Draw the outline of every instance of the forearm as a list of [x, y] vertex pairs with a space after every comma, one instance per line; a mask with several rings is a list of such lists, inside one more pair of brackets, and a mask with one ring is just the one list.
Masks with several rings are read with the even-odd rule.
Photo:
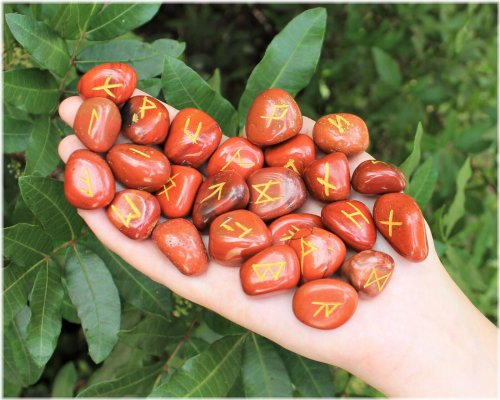
[[[498, 329], [478, 311], [454, 283], [441, 265], [433, 273], [430, 279], [437, 279], [440, 285], [433, 285], [434, 290], [439, 290], [433, 299], [431, 295], [416, 296], [415, 301], [432, 302], [423, 307], [416, 305], [407, 312], [417, 312], [416, 325], [401, 328], [401, 334], [409, 336], [406, 341], [403, 339], [393, 345], [399, 349], [397, 357], [386, 349], [375, 349], [365, 360], [348, 366], [349, 370], [388, 396], [439, 396], [498, 397]], [[393, 344], [387, 342], [387, 347]]]

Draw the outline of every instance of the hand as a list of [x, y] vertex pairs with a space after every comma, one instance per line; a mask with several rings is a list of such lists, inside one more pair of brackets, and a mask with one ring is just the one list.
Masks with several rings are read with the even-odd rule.
[[[78, 209], [80, 215], [103, 244], [141, 272], [185, 298], [212, 310], [232, 321], [271, 340], [288, 349], [309, 358], [344, 368], [390, 396], [495, 396], [498, 373], [496, 340], [497, 330], [470, 302], [450, 278], [440, 261], [433, 246], [432, 234], [426, 225], [429, 248], [428, 258], [420, 263], [412, 263], [398, 255], [380, 234], [374, 249], [386, 252], [394, 258], [396, 266], [391, 280], [380, 296], [366, 300], [361, 297], [356, 312], [346, 324], [334, 330], [324, 331], [308, 327], [296, 319], [292, 311], [293, 290], [263, 298], [246, 296], [241, 287], [238, 269], [211, 262], [206, 273], [197, 277], [187, 277], [181, 274], [160, 251], [152, 240], [135, 241], [122, 234], [109, 221], [103, 209], [89, 211]], [[83, 100], [78, 97], [71, 97], [61, 102], [58, 114], [71, 127], [77, 111]], [[73, 134], [63, 139], [59, 147], [60, 157], [65, 163], [73, 151], [85, 147]], [[320, 215], [322, 204], [309, 198], [300, 211]], [[350, 158], [349, 163], [352, 172], [360, 162], [373, 157], [364, 153]], [[353, 192], [351, 198], [363, 201], [372, 210], [374, 199]], [[305, 117], [302, 132], [311, 136], [314, 121]], [[166, 105], [172, 121], [177, 112], [173, 107]], [[146, 94], [136, 89], [134, 95]], [[204, 240], [207, 245], [208, 238], [205, 234]]]

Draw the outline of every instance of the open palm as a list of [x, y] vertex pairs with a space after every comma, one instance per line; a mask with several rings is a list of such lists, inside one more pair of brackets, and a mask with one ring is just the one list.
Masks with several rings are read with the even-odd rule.
[[[457, 335], [464, 314], [469, 315], [478, 326], [483, 323], [476, 310], [448, 276], [435, 251], [430, 230], [426, 227], [430, 251], [427, 259], [420, 263], [409, 262], [397, 254], [380, 234], [374, 248], [386, 252], [394, 258], [396, 266], [391, 280], [380, 296], [373, 298], [361, 298], [356, 312], [346, 324], [334, 330], [324, 331], [306, 326], [296, 319], [292, 311], [293, 290], [261, 297], [251, 297], [245, 294], [241, 287], [238, 268], [227, 267], [211, 262], [206, 273], [196, 277], [188, 277], [181, 274], [161, 252], [152, 240], [135, 241], [125, 236], [110, 223], [103, 208], [98, 210], [79, 210], [80, 215], [103, 244], [151, 279], [164, 285], [183, 297], [210, 309], [230, 320], [271, 340], [290, 350], [315, 360], [339, 366], [355, 374], [387, 394], [406, 395], [408, 383], [425, 373], [437, 380], [443, 380], [449, 369], [430, 365], [426, 372], [421, 367], [427, 363], [429, 352], [442, 353], [442, 348], [449, 346], [449, 336], [442, 334], [443, 330], [452, 335]], [[61, 103], [58, 114], [71, 127], [82, 98], [72, 96]], [[73, 135], [64, 139], [59, 146], [60, 156], [65, 163], [73, 151], [85, 146]], [[307, 212], [320, 215], [323, 204], [310, 198], [298, 212]], [[361, 161], [373, 158], [366, 153], [349, 158], [351, 173]], [[351, 198], [363, 201], [369, 208], [373, 209], [374, 199], [352, 192]], [[302, 132], [311, 135], [314, 121], [305, 117]], [[178, 111], [167, 105], [171, 121]], [[414, 367], [407, 368], [407, 360], [412, 360]], [[449, 359], [441, 359], [438, 363], [449, 363]], [[136, 89], [134, 95], [146, 94]], [[451, 357], [447, 351], [441, 358]], [[427, 394], [423, 386], [420, 394]], [[202, 238], [208, 244], [208, 235]]]

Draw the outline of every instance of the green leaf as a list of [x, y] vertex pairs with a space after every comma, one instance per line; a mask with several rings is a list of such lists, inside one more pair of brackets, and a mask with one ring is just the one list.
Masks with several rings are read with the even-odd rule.
[[57, 82], [50, 73], [37, 69], [17, 69], [4, 72], [4, 101], [30, 113], [39, 114], [46, 114], [52, 112], [57, 107], [59, 95]]
[[75, 239], [83, 227], [83, 221], [78, 215], [75, 208], [67, 202], [64, 195], [63, 182], [54, 180], [49, 178], [32, 176], [24, 176], [19, 178], [19, 185], [23, 198], [30, 209], [40, 221], [47, 233], [51, 235], [54, 239], [66, 240]]
[[171, 293], [169, 289], [162, 285], [152, 280], [148, 277], [135, 269], [114, 253], [101, 244], [94, 235], [90, 235], [87, 239], [85, 245], [97, 254], [105, 263], [112, 276], [122, 298], [139, 309], [147, 312], [160, 315], [164, 318], [168, 319], [172, 310], [171, 297]]
[[89, 4], [65, 4], [61, 6], [51, 20], [51, 25], [55, 31], [57, 31], [64, 39], [79, 39], [86, 30], [91, 19], [102, 7], [102, 4], [97, 3]]
[[178, 109], [193, 107], [203, 110], [218, 122], [224, 134], [231, 136], [237, 135], [237, 114], [232, 104], [212, 89], [205, 80], [183, 62], [172, 57], [166, 56], [162, 77], [163, 91], [164, 97], [167, 103]]
[[22, 223], [3, 229], [4, 238], [4, 256], [19, 265], [26, 267], [31, 267], [44, 258], [48, 257], [53, 247], [52, 241], [50, 237], [40, 226]]
[[216, 68], [213, 74], [208, 80], [207, 82], [212, 89], [217, 93], [221, 94], [221, 78], [220, 69]]
[[245, 393], [246, 397], [292, 397], [292, 385], [288, 374], [284, 364], [273, 344], [266, 339], [258, 336], [252, 332], [245, 343], [242, 370], [242, 374]]
[[58, 153], [58, 146], [60, 139], [59, 135], [52, 125], [50, 116], [43, 116], [35, 122], [32, 135], [31, 135], [26, 153], [26, 166], [24, 174], [29, 175], [37, 175], [46, 176], [53, 172], [60, 160]]
[[241, 365], [243, 343], [247, 337], [247, 334], [239, 336], [231, 336], [225, 337], [211, 344], [207, 350], [197, 356], [190, 359], [179, 369], [174, 372], [166, 382], [158, 386], [150, 395], [150, 397], [224, 397], [231, 388], [239, 373]]
[[438, 172], [433, 157], [427, 159], [425, 163], [418, 168], [414, 174], [407, 189], [406, 193], [413, 197], [420, 207], [420, 208], [424, 208], [432, 197], [438, 178]]
[[77, 382], [78, 378], [77, 372], [73, 362], [68, 362], [58, 371], [55, 377], [54, 382], [52, 388], [51, 397], [59, 397], [72, 398], [74, 395], [74, 388]]
[[176, 332], [171, 332], [170, 323], [163, 317], [152, 315], [141, 322], [131, 329], [130, 330], [120, 331], [119, 336], [121, 341], [132, 347], [140, 348], [149, 354], [161, 354], [167, 345], [173, 338], [181, 336], [182, 338], [182, 333]]
[[239, 102], [240, 126], [244, 125], [249, 107], [257, 95], [269, 88], [276, 87], [288, 91], [293, 97], [302, 89], [307, 86], [316, 69], [322, 47], [326, 25], [326, 10], [322, 8], [314, 8], [303, 12], [288, 23], [285, 27], [272, 41], [267, 48], [263, 58], [253, 70], [248, 80], [243, 94]]
[[452, 203], [447, 212], [443, 217], [443, 222], [445, 230], [445, 235], [448, 239], [455, 225], [465, 214], [465, 187], [472, 175], [472, 170], [470, 164], [470, 158], [467, 158], [463, 165], [458, 173], [456, 181], [457, 185], [456, 193]]
[[141, 397], [146, 396], [151, 390], [156, 379], [162, 371], [163, 363], [158, 363], [151, 366], [145, 367], [138, 370], [134, 370], [115, 379], [94, 384], [86, 388], [77, 395], [78, 398], [83, 397]]
[[239, 325], [238, 325], [218, 314], [208, 309], [203, 309], [203, 320], [213, 331], [224, 336], [228, 335], [243, 334], [248, 331]]
[[160, 78], [151, 78], [147, 79], [139, 80], [137, 85], [137, 89], [141, 90], [149, 94], [150, 96], [158, 98], [159, 95], [162, 87], [162, 82]]
[[413, 148], [411, 153], [408, 157], [400, 166], [400, 168], [408, 180], [409, 180], [411, 176], [419, 164], [421, 156], [421, 142], [423, 134], [423, 128], [421, 123], [419, 122], [416, 132], [414, 140]]
[[65, 280], [69, 295], [78, 312], [89, 348], [90, 355], [94, 362], [101, 363], [109, 354], [118, 340], [118, 332], [120, 328], [120, 301], [118, 292], [112, 278], [103, 261], [94, 253], [82, 246], [78, 245], [71, 250], [65, 266]]
[[36, 277], [30, 299], [30, 308], [32, 312], [32, 316], [28, 327], [27, 346], [35, 362], [38, 366], [43, 367], [51, 357], [55, 349], [62, 325], [60, 312], [63, 293], [59, 268], [53, 261], [49, 260], [41, 266]]
[[402, 78], [400, 69], [399, 65], [396, 60], [387, 53], [381, 49], [377, 47], [371, 47], [372, 55], [376, 70], [382, 82], [386, 83], [386, 84], [395, 88], [400, 87], [402, 83]]
[[48, 26], [42, 22], [38, 22], [29, 17], [24, 15], [11, 13], [6, 15], [6, 21], [11, 31], [15, 38], [33, 57], [41, 66], [45, 67], [60, 77], [63, 77], [70, 66], [70, 59], [65, 41], [60, 37]]
[[455, 272], [455, 278], [457, 274], [461, 276], [459, 283], [463, 283], [467, 286], [469, 290], [472, 289], [483, 293], [487, 288], [487, 286], [478, 270], [470, 261], [470, 252], [451, 246], [447, 246], [445, 255], [449, 261], [448, 266], [452, 268]]
[[12, 383], [18, 384], [22, 386], [28, 386], [38, 381], [43, 371], [43, 368], [38, 367], [32, 359], [25, 342], [27, 332], [27, 328], [31, 315], [29, 308], [26, 306], [8, 326], [6, 326], [3, 332], [5, 345], [3, 355], [4, 377]]
[[118, 62], [127, 63], [135, 69], [138, 75], [139, 80], [145, 79], [157, 76], [162, 73], [164, 66], [164, 58], [166, 54], [176, 58], [180, 56], [184, 50], [186, 44], [169, 39], [160, 39], [151, 44], [145, 43], [135, 40], [127, 40], [113, 41], [101, 43], [94, 43], [86, 47], [78, 54], [76, 63], [77, 67], [80, 71], [85, 72], [97, 65], [110, 62]]
[[33, 129], [33, 125], [31, 122], [14, 119], [4, 113], [3, 138], [3, 153], [10, 153], [23, 152], [26, 150], [31, 133]]
[[284, 363], [295, 387], [300, 393], [302, 397], [327, 397], [331, 398], [335, 397], [335, 390], [333, 382], [333, 376], [328, 365], [308, 359], [292, 352], [283, 350], [280, 354], [282, 355]]
[[160, 4], [127, 3], [129, 4], [110, 3], [104, 6], [100, 12], [92, 17], [89, 27], [87, 39], [95, 41], [111, 39], [121, 35], [142, 25], [152, 19], [159, 9]]

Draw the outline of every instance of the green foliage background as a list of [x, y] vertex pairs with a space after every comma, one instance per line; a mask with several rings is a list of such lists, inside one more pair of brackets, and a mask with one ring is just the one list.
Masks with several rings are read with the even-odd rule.
[[[345, 372], [295, 355], [179, 297], [146, 278], [99, 244], [64, 198], [61, 181], [62, 167], [56, 152], [60, 138], [72, 132], [56, 116], [59, 99], [76, 94], [76, 84], [82, 72], [104, 61], [130, 62], [139, 72], [139, 87], [179, 108], [193, 105], [213, 114], [227, 134], [236, 134], [250, 99], [264, 87], [279, 86], [297, 94], [297, 99], [304, 114], [314, 119], [329, 112], [351, 112], [365, 118], [371, 133], [371, 153], [378, 158], [400, 164], [410, 178], [409, 191], [419, 202], [433, 231], [437, 250], [451, 275], [476, 306], [496, 324], [497, 320], [497, 5], [489, 4], [326, 5], [322, 10], [299, 4], [235, 5], [78, 4], [4, 4], [4, 200], [4, 396], [157, 396], [380, 396], [377, 391]], [[214, 372], [202, 386], [195, 377]]]

